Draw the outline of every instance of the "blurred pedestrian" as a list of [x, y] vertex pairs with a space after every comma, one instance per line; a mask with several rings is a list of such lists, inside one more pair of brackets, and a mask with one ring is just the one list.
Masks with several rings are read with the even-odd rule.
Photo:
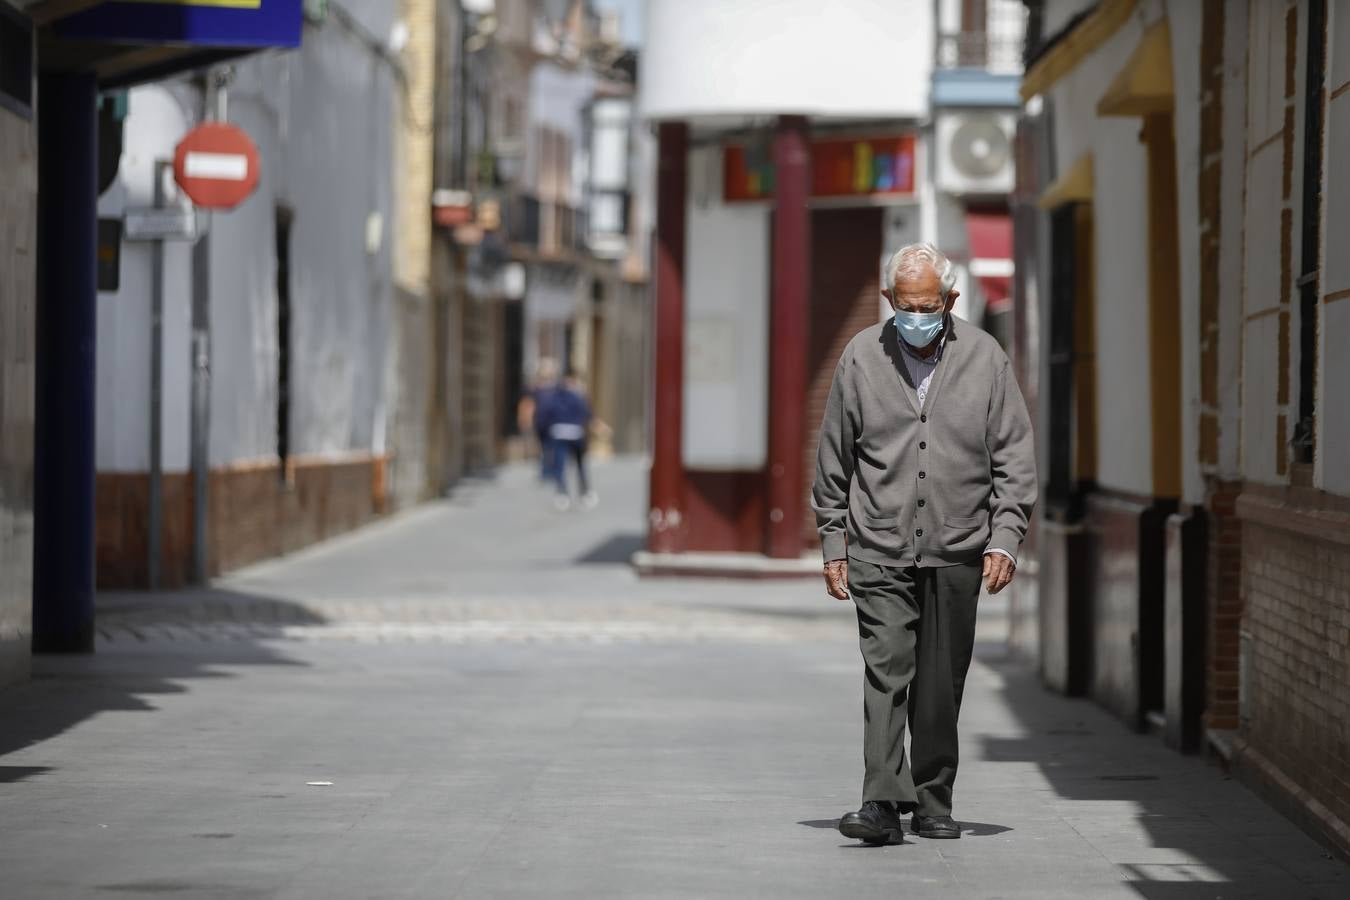
[[519, 403], [517, 411], [518, 426], [522, 434], [532, 430], [536, 438], [540, 464], [540, 481], [547, 483], [554, 481], [552, 448], [548, 433], [548, 422], [545, 417], [551, 393], [559, 389], [557, 362], [551, 358], [542, 358], [538, 364], [534, 381]]
[[577, 373], [569, 369], [560, 385], [546, 396], [545, 413], [549, 442], [552, 449], [552, 472], [557, 490], [555, 504], [559, 510], [566, 510], [572, 505], [566, 475], [569, 462], [576, 467], [580, 502], [584, 508], [593, 508], [598, 502], [598, 497], [591, 487], [586, 462], [589, 434], [595, 418]]
[[[813, 499], [825, 561], [824, 576], [830, 596], [855, 602], [864, 667], [864, 779], [861, 810], [843, 815], [838, 826], [842, 834], [874, 845], [904, 840], [900, 816], [912, 812], [911, 831], [926, 838], [960, 838], [960, 830], [950, 814], [958, 761], [957, 718], [974, 642], [976, 608], [982, 580], [991, 594], [1009, 585], [1037, 493], [1035, 454], [1028, 413], [1006, 355], [991, 336], [953, 315], [955, 271], [949, 259], [929, 243], [904, 246], [887, 262], [885, 294], [895, 318], [862, 331], [847, 345], [836, 369], [821, 430]], [[910, 728], [910, 760], [903, 747], [907, 722]]]

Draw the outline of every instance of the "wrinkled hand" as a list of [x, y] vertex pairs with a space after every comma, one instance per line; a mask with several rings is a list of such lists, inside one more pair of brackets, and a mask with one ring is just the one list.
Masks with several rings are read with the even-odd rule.
[[1012, 560], [1000, 553], [985, 553], [983, 560], [983, 575], [988, 594], [996, 594], [1010, 583], [1015, 571], [1015, 565]]
[[824, 575], [828, 594], [837, 599], [846, 601], [850, 599], [848, 592], [847, 559], [827, 561], [824, 566]]

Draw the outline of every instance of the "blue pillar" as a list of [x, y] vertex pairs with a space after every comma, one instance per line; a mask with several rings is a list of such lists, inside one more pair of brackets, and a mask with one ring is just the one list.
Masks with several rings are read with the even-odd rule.
[[96, 129], [97, 82], [88, 74], [42, 74], [39, 79], [37, 118], [39, 125], [38, 288], [36, 318], [36, 417], [34, 495], [33, 641], [34, 652], [89, 652], [93, 651], [95, 547], [94, 538], [97, 134]]

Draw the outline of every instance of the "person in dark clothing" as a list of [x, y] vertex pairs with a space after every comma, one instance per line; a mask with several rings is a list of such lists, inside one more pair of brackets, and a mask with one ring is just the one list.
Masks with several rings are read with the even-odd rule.
[[569, 370], [560, 386], [546, 396], [542, 407], [551, 453], [552, 474], [558, 490], [555, 504], [560, 510], [569, 508], [572, 504], [565, 475], [569, 460], [576, 466], [581, 503], [586, 509], [595, 506], [599, 499], [590, 487], [586, 465], [589, 431], [593, 416], [591, 408], [575, 371]]

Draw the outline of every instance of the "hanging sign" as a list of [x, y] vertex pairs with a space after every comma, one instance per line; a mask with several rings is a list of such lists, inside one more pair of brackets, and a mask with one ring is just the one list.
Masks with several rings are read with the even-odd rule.
[[239, 205], [256, 189], [260, 174], [259, 154], [254, 143], [242, 129], [226, 123], [211, 122], [201, 125], [189, 132], [177, 146], [174, 159], [174, 173], [176, 182], [193, 203], [202, 208], [226, 210]]
[[[811, 142], [811, 198], [851, 198], [901, 197], [912, 195], [915, 189], [915, 137], [911, 134], [884, 137], [818, 139]], [[730, 145], [724, 149], [724, 201], [730, 202], [772, 199], [774, 178], [772, 158], [768, 145], [757, 147]]]

